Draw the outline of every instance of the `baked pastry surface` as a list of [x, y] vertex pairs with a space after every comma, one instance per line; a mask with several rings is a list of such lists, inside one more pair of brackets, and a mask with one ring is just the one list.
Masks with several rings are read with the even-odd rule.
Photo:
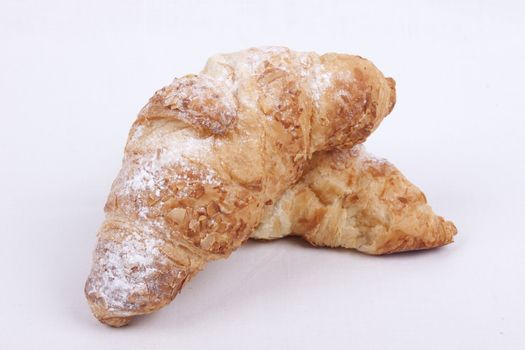
[[252, 234], [252, 238], [263, 239], [274, 239], [290, 235], [298, 235], [314, 245], [322, 246], [352, 248], [368, 254], [385, 254], [413, 250], [435, 248], [452, 242], [457, 230], [453, 223], [434, 213], [429, 205], [423, 192], [409, 181], [396, 167], [384, 159], [377, 158], [366, 151], [364, 145], [357, 145], [351, 149], [322, 152], [315, 154], [303, 178], [289, 189], [266, 216], [256, 231]]
[[367, 60], [357, 56], [334, 54], [299, 53], [283, 48], [269, 47], [213, 56], [200, 74], [183, 76], [157, 92], [139, 114], [130, 132], [121, 169], [112, 186], [105, 208], [106, 217], [98, 233], [98, 242], [94, 253], [92, 269], [85, 286], [85, 293], [93, 314], [102, 322], [114, 326], [126, 325], [133, 316], [153, 312], [170, 302], [190, 278], [203, 268], [208, 261], [226, 257], [249, 238], [266, 213], [289, 187], [299, 180], [315, 152], [351, 147], [364, 141], [390, 111], [395, 103], [394, 80], [385, 77]]

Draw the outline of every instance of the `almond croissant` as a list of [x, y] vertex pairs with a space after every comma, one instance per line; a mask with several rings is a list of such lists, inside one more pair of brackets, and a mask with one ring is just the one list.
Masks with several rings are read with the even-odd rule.
[[112, 326], [124, 326], [135, 315], [150, 313], [169, 303], [181, 289], [186, 281], [199, 271], [208, 261], [226, 257], [246, 240], [259, 224], [264, 214], [302, 174], [314, 152], [350, 147], [365, 140], [392, 108], [395, 102], [394, 80], [384, 77], [369, 61], [357, 56], [292, 52], [285, 48], [263, 48], [212, 57], [200, 74], [185, 76], [156, 92], [140, 113], [130, 132], [121, 170], [113, 184], [105, 208], [106, 218], [99, 231], [92, 269], [85, 286], [85, 293], [93, 314], [102, 322]]
[[435, 215], [422, 192], [402, 175], [398, 169], [384, 159], [377, 158], [366, 152], [364, 146], [358, 145], [351, 149], [316, 153], [313, 158], [303, 178], [288, 190], [268, 213], [256, 231], [252, 234], [252, 238], [263, 239], [274, 239], [289, 235], [299, 235], [314, 245], [322, 246], [352, 248], [370, 254], [384, 254], [404, 251], [434, 248], [450, 243], [457, 231], [453, 223]]

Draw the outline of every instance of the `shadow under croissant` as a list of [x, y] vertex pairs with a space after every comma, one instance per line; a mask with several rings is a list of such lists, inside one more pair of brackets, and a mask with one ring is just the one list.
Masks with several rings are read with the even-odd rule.
[[[287, 236], [277, 240], [266, 240], [250, 239], [234, 254], [228, 259], [212, 261], [183, 288], [178, 296], [168, 305], [150, 314], [134, 316], [128, 327], [143, 326], [150, 326], [156, 329], [161, 328], [182, 330], [195, 324], [215, 317], [226, 310], [244, 308], [255, 298], [260, 298], [266, 295], [268, 300], [279, 297], [284, 290], [294, 289], [294, 280], [289, 278], [286, 273], [276, 273], [275, 269], [271, 267], [264, 268], [271, 262], [283, 261], [283, 265], [287, 265], [286, 258], [295, 252], [304, 254], [304, 250], [322, 250], [329, 254], [352, 259], [364, 259], [378, 262], [388, 260], [393, 262], [427, 258], [438, 254], [442, 254], [448, 249], [435, 249], [410, 251], [383, 255], [368, 255], [355, 250], [340, 248], [321, 247], [313, 246], [298, 236]], [[319, 259], [311, 258], [297, 261], [301, 268], [293, 269], [294, 276], [303, 273], [324, 270], [323, 264], [319, 264]], [[259, 256], [260, 260], [254, 261], [252, 256]], [[345, 292], [352, 294], [352, 287]], [[163, 322], [166, 318], [170, 318], [170, 322]], [[313, 274], [322, 275], [319, 271]], [[230, 283], [225, 283], [226, 278]]]

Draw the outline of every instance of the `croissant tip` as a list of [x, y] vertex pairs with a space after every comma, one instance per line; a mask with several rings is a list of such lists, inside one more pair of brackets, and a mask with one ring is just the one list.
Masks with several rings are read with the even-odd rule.
[[100, 322], [107, 325], [115, 328], [119, 328], [127, 325], [132, 321], [132, 317], [113, 317], [109, 318], [99, 319]]

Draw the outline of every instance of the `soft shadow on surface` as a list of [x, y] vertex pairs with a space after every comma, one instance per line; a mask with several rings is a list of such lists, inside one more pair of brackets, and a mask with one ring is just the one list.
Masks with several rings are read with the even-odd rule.
[[[172, 330], [182, 330], [219, 317], [221, 313], [233, 309], [246, 307], [254, 297], [272, 299], [294, 290], [294, 280], [308, 274], [323, 275], [322, 259], [340, 259], [340, 265], [350, 268], [360, 261], [377, 262], [391, 261], [396, 262], [417, 261], [438, 255], [447, 255], [453, 252], [455, 244], [435, 249], [399, 253], [380, 256], [367, 255], [354, 250], [342, 248], [316, 247], [298, 237], [287, 237], [282, 239], [269, 241], [263, 240], [250, 240], [227, 259], [211, 262], [191, 280], [171, 304], [149, 315], [138, 316], [124, 329], [131, 329], [136, 327]], [[61, 288], [63, 292], [59, 296], [73, 322], [85, 324], [89, 328], [97, 327], [110, 328], [99, 323], [91, 314], [83, 293], [83, 282], [87, 274], [88, 268], [82, 265], [92, 263], [85, 260], [85, 248], [81, 248], [74, 257], [75, 264], [62, 264], [64, 281], [75, 281], [75, 287]], [[352, 288], [348, 288], [348, 293], [352, 294]]]
[[286, 257], [288, 252], [299, 252], [312, 247], [299, 238], [289, 238], [276, 241], [260, 241], [250, 240], [231, 255], [228, 259], [215, 261], [210, 263], [190, 281], [170, 305], [152, 314], [137, 317], [130, 326], [175, 329], [182, 329], [186, 327], [192, 327], [209, 319], [216, 319], [223, 312], [237, 308], [242, 309], [255, 297], [262, 298], [277, 298], [289, 288], [291, 282], [290, 274], [312, 273], [312, 271], [321, 268], [314, 258], [301, 261], [301, 268], [294, 268], [289, 266], [290, 261]]
[[283, 241], [287, 241], [291, 246], [295, 246], [307, 249], [314, 249], [325, 250], [337, 253], [338, 254], [343, 254], [355, 256], [363, 258], [384, 259], [392, 259], [396, 258], [400, 259], [409, 258], [413, 259], [415, 257], [421, 256], [421, 257], [445, 253], [445, 250], [455, 247], [458, 243], [454, 242], [437, 248], [399, 252], [390, 254], [378, 255], [372, 255], [361, 252], [354, 249], [326, 247], [324, 246], [314, 246], [298, 236], [288, 236], [275, 240], [264, 240], [252, 239], [247, 243], [260, 244], [274, 244]]
[[444, 246], [436, 248], [424, 250], [419, 250], [402, 252], [384, 255], [374, 256], [375, 258], [382, 259], [400, 260], [405, 259], [419, 259], [426, 258], [431, 256], [446, 255], [452, 252], [450, 251], [455, 249], [456, 243], [451, 243], [451, 244]]
[[337, 248], [321, 246], [314, 246], [298, 236], [289, 236], [276, 240], [260, 240], [252, 239], [247, 243], [267, 245], [276, 244], [277, 242], [286, 241], [291, 247], [298, 247], [304, 249], [310, 249], [327, 251], [333, 254], [348, 255], [360, 259], [394, 260], [415, 259], [425, 259], [429, 257], [451, 253], [451, 250], [454, 250], [458, 243], [454, 242], [450, 244], [436, 248], [399, 252], [390, 254], [374, 255], [367, 254], [354, 249], [350, 249], [339, 247]]
[[[417, 261], [441, 254], [448, 255], [447, 248], [442, 248], [377, 256], [368, 255], [352, 250], [341, 248], [315, 247], [298, 237], [288, 237], [274, 241], [250, 240], [227, 259], [212, 262], [191, 280], [171, 304], [156, 312], [135, 318], [129, 327], [146, 327], [172, 329], [184, 329], [217, 317], [223, 312], [238, 308], [248, 307], [252, 298], [277, 298], [296, 289], [292, 284], [309, 274], [324, 276], [322, 259], [341, 259], [340, 266], [354, 268], [357, 261], [371, 263], [398, 262]], [[348, 293], [352, 294], [352, 288], [348, 288]]]

